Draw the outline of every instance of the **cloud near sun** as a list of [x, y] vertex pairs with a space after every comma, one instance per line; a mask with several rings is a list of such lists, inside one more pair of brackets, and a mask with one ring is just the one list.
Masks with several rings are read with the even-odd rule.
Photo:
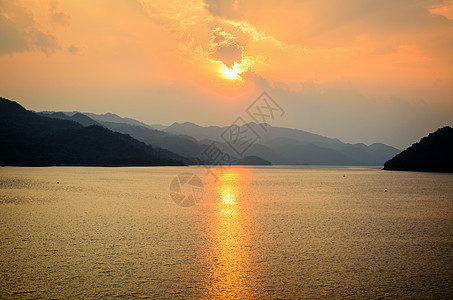
[[[164, 33], [175, 38], [178, 44], [167, 46], [175, 48], [191, 67], [184, 67], [183, 71], [168, 70], [168, 77], [182, 77], [179, 73], [190, 73], [199, 81], [225, 78], [242, 84], [248, 78], [247, 73], [255, 74], [272, 82], [290, 83], [301, 82], [313, 82], [322, 83], [346, 80], [357, 86], [378, 85], [401, 91], [401, 87], [423, 87], [426, 92], [434, 85], [441, 90], [444, 98], [451, 90], [445, 83], [453, 80], [453, 63], [451, 57], [453, 50], [453, 0], [343, 0], [317, 1], [275, 0], [262, 1], [222, 0], [148, 0], [127, 1], [121, 0], [92, 2], [64, 0], [36, 1], [14, 1], [0, 0], [0, 54], [40, 51], [48, 55], [60, 51], [80, 55], [85, 48], [86, 55], [108, 51], [110, 47], [122, 42], [129, 50], [122, 58], [123, 62], [131, 56], [143, 58], [136, 54], [146, 48], [146, 30], [156, 36], [159, 44], [168, 40]], [[152, 65], [167, 63], [165, 68], [174, 68], [171, 55], [156, 47], [148, 57], [142, 57]], [[105, 50], [97, 43], [101, 38], [105, 41]], [[154, 27], [145, 23], [144, 18], [153, 22]], [[106, 60], [91, 56], [93, 60], [101, 61]], [[114, 37], [110, 28], [119, 33]], [[146, 14], [139, 16], [135, 9]], [[158, 70], [161, 77], [166, 70]], [[419, 90], [409, 96], [420, 95]], [[155, 27], [159, 27], [163, 33], [157, 32]], [[155, 79], [156, 75], [147, 75]]]
[[262, 51], [250, 51], [247, 46], [253, 43], [255, 49], [259, 49], [258, 43], [271, 43], [273, 47], [280, 47], [281, 43], [271, 36], [267, 36], [264, 32], [260, 32], [250, 24], [244, 21], [236, 20], [241, 15], [238, 10], [238, 1], [218, 1], [210, 0], [201, 1], [194, 0], [190, 1], [158, 1], [138, 0], [152, 20], [161, 25], [165, 30], [180, 38], [180, 49], [185, 52], [193, 59], [195, 64], [200, 61], [211, 66], [222, 76], [227, 79], [243, 80], [241, 75], [261, 65], [266, 65], [269, 57]]
[[186, 1], [148, 0], [138, 0], [149, 17], [166, 31], [178, 37], [180, 49], [194, 65], [204, 69], [206, 77], [212, 76], [213, 72], [224, 78], [242, 80], [248, 71], [272, 81], [293, 82], [330, 82], [338, 80], [346, 80], [360, 84], [372, 82], [388, 85], [398, 82], [408, 85], [426, 85], [428, 80], [438, 76], [453, 78], [451, 55], [453, 48], [452, 14], [453, 2], [428, 0], [419, 1], [407, 0], [398, 1], [386, 0], [330, 0], [327, 5], [317, 1], [287, 1], [191, 0]]

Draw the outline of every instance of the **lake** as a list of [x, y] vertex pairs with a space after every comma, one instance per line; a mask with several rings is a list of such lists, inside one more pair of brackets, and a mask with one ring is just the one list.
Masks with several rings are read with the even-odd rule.
[[37, 168], [0, 167], [0, 298], [88, 298], [219, 299], [372, 298], [453, 298], [453, 174], [383, 171], [377, 168], [359, 167], [273, 167], [233, 167], [225, 170], [216, 178], [203, 167], [150, 167], [132, 168], [59, 167]]

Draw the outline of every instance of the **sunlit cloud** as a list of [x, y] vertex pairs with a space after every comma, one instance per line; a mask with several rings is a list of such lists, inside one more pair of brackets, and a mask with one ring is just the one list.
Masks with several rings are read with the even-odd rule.
[[429, 10], [432, 14], [435, 14], [443, 16], [448, 19], [451, 20], [453, 20], [453, 1], [443, 1], [442, 3], [434, 6]]
[[226, 79], [238, 78], [240, 74], [248, 71], [257, 64], [265, 64], [269, 58], [265, 53], [254, 53], [248, 49], [249, 45], [256, 42], [270, 41], [275, 46], [281, 47], [282, 45], [278, 40], [259, 31], [245, 21], [233, 20], [241, 15], [237, 12], [238, 6], [238, 1], [202, 1], [172, 2], [172, 5], [159, 3], [154, 1], [138, 0], [153, 21], [162, 26], [163, 30], [167, 31], [176, 36], [180, 39], [180, 49], [186, 51], [189, 57], [194, 61], [194, 65], [199, 65], [199, 59], [208, 60], [214, 67], [207, 71], [213, 74], [219, 73]]
[[34, 15], [28, 2], [18, 1], [0, 1], [0, 41], [1, 39], [0, 53], [7, 53], [11, 54], [16, 53], [37, 50], [49, 55], [62, 48], [57, 39], [55, 32], [51, 32], [45, 25], [50, 23], [61, 26], [69, 26], [72, 17], [60, 10], [58, 1], [49, 1], [49, 9], [50, 15], [45, 19], [40, 19]]

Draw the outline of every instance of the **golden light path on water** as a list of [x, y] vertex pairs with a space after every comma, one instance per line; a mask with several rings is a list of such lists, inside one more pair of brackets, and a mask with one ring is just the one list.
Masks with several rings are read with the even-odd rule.
[[210, 298], [222, 299], [241, 298], [247, 299], [257, 295], [257, 288], [255, 284], [252, 268], [252, 255], [250, 245], [250, 238], [249, 233], [251, 217], [251, 212], [248, 208], [247, 200], [242, 196], [247, 188], [247, 181], [248, 171], [243, 168], [231, 168], [219, 178], [215, 185], [216, 199], [214, 206], [214, 211], [209, 219], [209, 224], [211, 241], [208, 259], [208, 265], [211, 269], [209, 275], [210, 281], [207, 287], [206, 295]]

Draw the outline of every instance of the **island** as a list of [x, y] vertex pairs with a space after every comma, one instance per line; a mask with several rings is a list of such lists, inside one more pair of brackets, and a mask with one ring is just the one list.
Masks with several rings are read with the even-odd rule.
[[413, 171], [442, 172], [453, 172], [453, 128], [447, 126], [437, 130], [426, 137], [422, 138], [419, 142], [414, 144], [391, 159], [384, 164], [384, 170]]

